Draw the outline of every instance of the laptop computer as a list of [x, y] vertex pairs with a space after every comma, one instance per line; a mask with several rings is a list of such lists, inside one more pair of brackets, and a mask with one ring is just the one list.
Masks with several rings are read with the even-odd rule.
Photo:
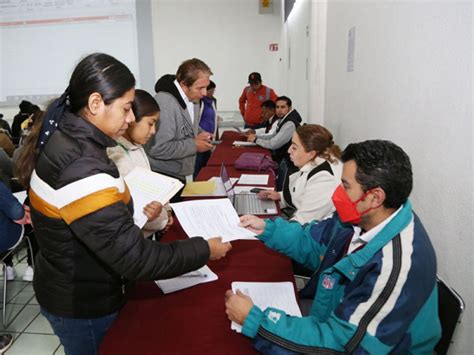
[[269, 200], [262, 200], [258, 198], [256, 194], [235, 194], [234, 188], [229, 176], [228, 172], [224, 164], [221, 165], [220, 177], [222, 181], [225, 191], [232, 204], [239, 215], [249, 214], [256, 215], [274, 215], [278, 213], [277, 205], [276, 205], [275, 201]]

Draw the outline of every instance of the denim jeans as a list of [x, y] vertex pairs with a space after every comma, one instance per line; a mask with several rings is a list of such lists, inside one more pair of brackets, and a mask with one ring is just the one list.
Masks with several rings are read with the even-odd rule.
[[55, 333], [59, 338], [64, 349], [66, 355], [93, 355], [98, 354], [99, 347], [105, 335], [117, 316], [118, 311], [104, 317], [89, 319], [83, 319], [69, 318], [56, 316], [48, 312], [43, 307], [40, 312], [47, 318]]

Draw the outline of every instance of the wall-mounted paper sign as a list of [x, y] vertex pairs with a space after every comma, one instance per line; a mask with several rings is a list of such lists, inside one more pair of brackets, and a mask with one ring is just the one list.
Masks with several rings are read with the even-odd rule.
[[273, 43], [269, 44], [269, 51], [278, 51], [278, 44], [276, 43]]

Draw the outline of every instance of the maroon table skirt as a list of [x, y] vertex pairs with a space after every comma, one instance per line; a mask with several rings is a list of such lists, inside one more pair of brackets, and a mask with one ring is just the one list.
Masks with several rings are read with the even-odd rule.
[[[165, 296], [154, 282], [139, 282], [132, 291], [128, 302], [120, 312], [118, 317], [105, 337], [100, 350], [100, 355], [135, 354], [255, 354], [251, 339], [230, 329], [230, 322], [226, 317], [224, 303], [224, 292], [231, 288], [232, 281], [248, 281], [269, 282], [294, 281], [290, 259], [266, 247], [259, 241], [240, 240], [232, 242], [232, 249], [223, 260], [208, 263], [209, 267], [219, 276], [218, 280], [169, 294]], [[197, 180], [206, 180], [213, 176], [219, 176], [221, 162], [225, 164], [231, 177], [239, 177], [243, 173], [250, 174], [258, 172], [236, 170], [233, 166], [233, 162], [244, 151], [271, 153], [264, 148], [232, 148], [232, 141], [244, 139], [238, 132], [223, 132], [223, 141], [214, 151], [207, 166], [201, 170]], [[163, 242], [187, 238], [175, 217], [175, 223], [165, 235]], [[274, 177], [270, 176], [268, 186], [274, 186]]]
[[[218, 275], [219, 280], [195, 286], [191, 288], [164, 295], [154, 282], [139, 282], [131, 293], [129, 300], [105, 337], [100, 350], [100, 355], [135, 354], [251, 354], [255, 353], [251, 339], [230, 329], [230, 322], [226, 317], [224, 303], [224, 292], [231, 288], [232, 281], [252, 281], [265, 282], [294, 281], [290, 259], [265, 247], [260, 241], [232, 241], [233, 248], [224, 259], [207, 264]], [[165, 242], [174, 239], [182, 239], [186, 237], [178, 221], [165, 235]]]

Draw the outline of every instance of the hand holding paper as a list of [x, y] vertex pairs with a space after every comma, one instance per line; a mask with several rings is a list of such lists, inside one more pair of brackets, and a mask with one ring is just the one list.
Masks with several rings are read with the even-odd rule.
[[167, 203], [181, 188], [183, 185], [179, 180], [162, 175], [140, 167], [136, 167], [124, 178], [132, 196], [134, 205], [134, 218], [135, 224], [141, 228], [148, 221], [148, 216], [145, 214], [144, 209], [150, 202], [155, 201], [159, 202], [163, 205]]
[[230, 320], [240, 325], [243, 324], [250, 311], [253, 306], [253, 302], [250, 296], [246, 295], [238, 289], [235, 294], [232, 290], [227, 290], [225, 294], [225, 301], [226, 313], [229, 319]]
[[212, 260], [218, 260], [225, 256], [227, 252], [231, 250], [232, 246], [231, 247], [231, 243], [227, 242], [226, 243], [222, 243], [222, 237], [217, 237], [215, 238], [211, 238], [208, 240], [208, 244], [210, 249], [210, 255], [209, 259]]
[[232, 282], [232, 291], [226, 291], [225, 298], [226, 313], [232, 322], [231, 329], [241, 332], [241, 324], [243, 324], [250, 310], [254, 304], [262, 310], [272, 307], [281, 310], [291, 316], [296, 316], [301, 317], [301, 312], [297, 303], [293, 284], [290, 282]]
[[147, 217], [148, 221], [152, 221], [159, 217], [162, 211], [163, 205], [160, 203], [156, 201], [152, 201], [144, 207], [143, 212]]
[[264, 232], [265, 226], [266, 225], [264, 220], [258, 217], [251, 215], [245, 215], [240, 217], [240, 222], [239, 226], [242, 227], [246, 228], [252, 232], [258, 235]]

